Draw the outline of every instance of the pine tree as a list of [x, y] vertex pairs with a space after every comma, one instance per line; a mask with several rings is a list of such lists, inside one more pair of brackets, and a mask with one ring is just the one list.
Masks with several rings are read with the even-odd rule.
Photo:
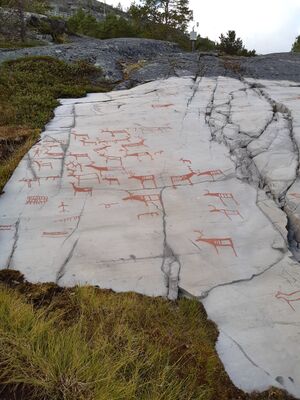
[[294, 45], [293, 43], [292, 50], [290, 51], [295, 52], [300, 52], [300, 34], [295, 40]]
[[186, 31], [188, 27], [188, 23], [192, 20], [193, 20], [193, 11], [189, 9], [189, 0], [177, 0], [176, 3], [176, 11], [175, 16], [177, 24], [177, 28], [184, 32]]
[[182, 31], [186, 31], [188, 23], [192, 18], [192, 12], [189, 8], [189, 0], [142, 0], [140, 5], [133, 3], [130, 8], [130, 14], [135, 20], [144, 21], [146, 20], [158, 24], [163, 24], [171, 28], [178, 29]]

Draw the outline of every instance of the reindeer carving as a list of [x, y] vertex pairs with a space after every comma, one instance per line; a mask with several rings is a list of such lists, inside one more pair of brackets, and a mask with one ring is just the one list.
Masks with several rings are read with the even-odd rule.
[[78, 175], [80, 174], [74, 174], [74, 172], [71, 172], [67, 175], [74, 178], [77, 180], [77, 184], [80, 185], [81, 183], [81, 181], [92, 180], [96, 180], [100, 185], [100, 179], [97, 173], [92, 173], [84, 174]]
[[159, 194], [141, 195], [137, 195], [127, 191], [129, 195], [128, 197], [122, 199], [125, 201], [130, 200], [142, 202], [148, 207], [150, 203], [151, 204], [155, 205], [155, 203], [159, 202], [161, 205], [161, 198]]
[[109, 182], [109, 186], [110, 185], [113, 183], [118, 183], [116, 184], [120, 185], [120, 182], [118, 178], [112, 177], [106, 177], [102, 180], [105, 181]]
[[103, 151], [103, 150], [106, 151], [106, 149], [111, 147], [111, 145], [104, 145], [104, 146], [97, 148], [96, 148], [93, 150], [97, 153]]
[[84, 139], [89, 140], [90, 138], [88, 134], [78, 134], [74, 132], [72, 132], [71, 135], [73, 135], [75, 139], [76, 142], [77, 138], [82, 139]]
[[147, 139], [142, 139], [138, 142], [126, 144], [122, 144], [122, 146], [127, 152], [128, 150], [128, 148], [138, 147], [142, 146], [147, 147], [149, 146], [145, 145], [145, 140]]
[[106, 165], [105, 167], [103, 166], [98, 166], [94, 165], [93, 161], [92, 163], [84, 166], [87, 168], [91, 168], [97, 171], [100, 175], [102, 178], [102, 173], [104, 172], [108, 172], [109, 170], [109, 169]]
[[76, 196], [76, 193], [88, 193], [91, 197], [92, 195], [92, 190], [94, 190], [90, 187], [81, 187], [74, 185], [76, 184], [72, 182], [71, 184], [74, 190], [74, 196]]
[[131, 175], [128, 179], [134, 179], [140, 181], [141, 184], [144, 189], [146, 188], [145, 186], [145, 182], [151, 182], [153, 184], [156, 189], [157, 187], [155, 177], [154, 175], [150, 175], [140, 176]]
[[191, 178], [195, 175], [197, 175], [194, 171], [193, 172], [189, 166], [190, 173], [182, 175], [176, 176], [171, 176], [171, 181], [174, 188], [176, 188], [176, 183], [178, 184], [183, 182], [188, 181], [190, 185], [193, 185]]
[[150, 158], [152, 160], [154, 159], [152, 155], [148, 151], [144, 152], [130, 153], [129, 155], [126, 150], [122, 149], [119, 151], [125, 151], [126, 153], [125, 157], [135, 157], [139, 160], [137, 161], [142, 161], [141, 159], [142, 157], [146, 157], [146, 156]]
[[197, 176], [207, 176], [211, 177], [214, 182], [215, 180], [215, 176], [221, 175], [225, 176], [225, 174], [221, 171], [223, 170], [218, 169], [216, 170], [209, 170], [201, 172], [199, 172], [198, 171]]
[[235, 250], [233, 242], [231, 238], [207, 238], [203, 237], [203, 232], [201, 231], [193, 231], [195, 232], [200, 234], [200, 235], [196, 240], [197, 242], [201, 242], [206, 243], [213, 246], [218, 254], [219, 254], [218, 247], [231, 247], [231, 248], [237, 258], [237, 254]]
[[52, 152], [46, 151], [45, 154], [51, 158], [63, 158], [64, 154], [63, 152]]
[[226, 206], [226, 202], [225, 204], [224, 199], [230, 199], [234, 201], [236, 205], [240, 205], [239, 204], [235, 199], [232, 193], [226, 192], [209, 192], [207, 189], [206, 192], [204, 195], [205, 196], [215, 197], [219, 198], [222, 203]]
[[232, 220], [233, 219], [229, 216], [239, 216], [242, 220], [243, 218], [239, 211], [237, 210], [219, 209], [212, 205], [210, 205], [208, 206], [213, 208], [210, 211], [210, 213], [220, 213], [225, 215], [228, 219]]
[[40, 171], [42, 167], [50, 167], [52, 170], [53, 168], [52, 162], [46, 162], [35, 160], [33, 161], [32, 162], [32, 163], [37, 165], [39, 170]]
[[69, 152], [68, 155], [70, 157], [74, 157], [77, 161], [78, 159], [79, 158], [86, 158], [90, 159], [89, 155], [86, 153], [75, 153]]
[[115, 161], [121, 165], [123, 168], [122, 157], [114, 156], [108, 156], [103, 153], [99, 153], [99, 157], [100, 156], [104, 158], [105, 158], [106, 162], [107, 165], [109, 161], [110, 162], [115, 162]]

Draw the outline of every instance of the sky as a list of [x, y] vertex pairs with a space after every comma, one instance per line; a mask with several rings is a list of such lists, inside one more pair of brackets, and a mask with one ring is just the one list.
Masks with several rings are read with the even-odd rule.
[[[199, 27], [195, 28], [200, 35], [204, 37], [208, 36], [211, 40], [218, 40], [221, 33], [225, 33], [229, 30], [235, 30], [238, 36], [242, 39], [245, 46], [248, 50], [256, 49], [257, 53], [261, 54], [290, 51], [296, 36], [300, 35], [300, 0], [208, 0], [189, 0], [190, 7], [194, 12], [194, 23], [199, 22]], [[107, 0], [107, 4], [116, 5], [120, 2], [125, 9], [131, 4], [132, 0]]]

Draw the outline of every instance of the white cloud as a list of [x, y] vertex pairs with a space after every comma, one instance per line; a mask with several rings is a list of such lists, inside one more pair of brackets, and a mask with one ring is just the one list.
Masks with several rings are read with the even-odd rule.
[[[239, 0], [210, 0], [206, 1], [196, 0], [190, 0], [190, 6], [194, 11], [194, 20], [199, 23], [198, 31], [202, 36], [206, 36], [217, 41], [221, 33], [225, 33], [229, 30], [235, 30], [238, 36], [242, 38], [247, 48], [251, 49], [254, 48], [260, 53], [289, 51], [295, 38], [300, 32], [300, 0], [251, 0], [251, 2]], [[120, 0], [121, 4], [125, 7], [129, 7], [132, 1], [128, 0]], [[117, 5], [119, 0], [108, 0], [107, 2], [113, 5]]]

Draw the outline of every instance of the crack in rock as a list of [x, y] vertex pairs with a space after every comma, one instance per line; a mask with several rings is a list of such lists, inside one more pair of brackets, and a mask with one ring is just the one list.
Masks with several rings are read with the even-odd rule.
[[169, 244], [167, 240], [167, 222], [166, 220], [167, 216], [163, 199], [163, 193], [166, 187], [161, 190], [160, 196], [162, 207], [163, 236], [164, 237], [163, 244], [163, 258], [162, 262], [161, 269], [164, 274], [165, 278], [165, 283], [168, 290], [167, 297], [171, 300], [176, 300], [178, 297], [178, 286], [180, 277], [181, 263], [178, 256], [175, 253]]
[[19, 238], [20, 216], [19, 218], [15, 224], [15, 231], [13, 244], [11, 252], [8, 258], [7, 264], [6, 265], [6, 269], [11, 269], [11, 265], [15, 252], [16, 251]]
[[64, 274], [65, 276], [66, 268], [68, 264], [72, 258], [76, 247], [78, 245], [79, 239], [79, 237], [74, 243], [65, 260], [61, 266], [57, 274], [55, 283], [59, 285], [59, 281], [63, 278]]

